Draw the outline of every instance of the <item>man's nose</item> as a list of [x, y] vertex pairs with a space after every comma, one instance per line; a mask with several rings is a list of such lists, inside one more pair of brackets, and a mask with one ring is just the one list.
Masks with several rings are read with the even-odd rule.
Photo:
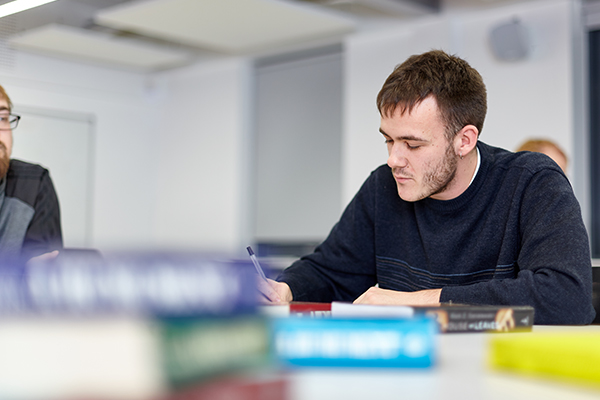
[[393, 169], [396, 168], [402, 168], [406, 167], [408, 163], [406, 157], [404, 153], [401, 149], [399, 145], [395, 145], [390, 148], [389, 155], [387, 162], [388, 166]]

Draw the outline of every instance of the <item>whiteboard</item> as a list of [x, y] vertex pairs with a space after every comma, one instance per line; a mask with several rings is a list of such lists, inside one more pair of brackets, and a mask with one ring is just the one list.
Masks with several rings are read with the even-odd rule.
[[92, 217], [94, 146], [95, 120], [91, 114], [75, 113], [28, 107], [15, 107], [14, 112], [22, 117], [18, 127], [13, 132], [13, 149], [11, 157], [43, 166], [49, 170], [59, 199], [64, 247], [91, 247]]

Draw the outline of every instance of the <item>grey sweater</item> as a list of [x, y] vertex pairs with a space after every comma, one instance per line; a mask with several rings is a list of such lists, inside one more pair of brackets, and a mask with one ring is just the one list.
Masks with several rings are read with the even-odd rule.
[[558, 166], [547, 156], [536, 153], [513, 153], [478, 142], [482, 164], [473, 182], [465, 192], [455, 199], [444, 201], [428, 198], [415, 202], [404, 202], [398, 195], [395, 182], [388, 166], [381, 166], [371, 174], [344, 212], [326, 240], [311, 254], [300, 259], [282, 273], [278, 279], [289, 284], [295, 301], [352, 301], [376, 283], [381, 288], [402, 291], [442, 288], [440, 301], [475, 304], [528, 305], [535, 307], [535, 324], [586, 324], [593, 321], [591, 264], [588, 239], [578, 203], [568, 180]]
[[0, 183], [0, 264], [16, 261], [26, 261], [30, 258], [50, 251], [63, 249], [63, 245], [59, 206], [58, 199], [51, 179], [48, 170], [38, 165], [12, 159], [6, 177]]

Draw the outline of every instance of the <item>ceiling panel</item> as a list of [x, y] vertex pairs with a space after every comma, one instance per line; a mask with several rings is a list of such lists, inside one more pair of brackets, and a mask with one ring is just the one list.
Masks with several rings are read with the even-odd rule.
[[23, 32], [10, 38], [9, 44], [14, 47], [26, 50], [67, 57], [81, 59], [136, 69], [145, 70], [154, 70], [163, 69], [183, 64], [191, 57], [187, 53], [169, 48], [147, 45], [102, 33], [74, 27], [52, 24], [35, 29]]
[[352, 19], [326, 9], [309, 4], [278, 0], [148, 0], [129, 3], [101, 10], [96, 14], [95, 21], [98, 24], [195, 46], [228, 53], [241, 53], [270, 47], [343, 34], [354, 30], [354, 23]]

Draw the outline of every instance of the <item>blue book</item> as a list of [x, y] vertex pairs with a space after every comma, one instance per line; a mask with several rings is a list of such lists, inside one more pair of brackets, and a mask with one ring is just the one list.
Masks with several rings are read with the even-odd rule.
[[256, 273], [250, 260], [238, 260], [182, 254], [162, 253], [158, 254], [121, 254], [105, 258], [69, 257], [28, 265], [0, 266], [0, 315], [28, 313], [41, 314], [90, 315], [107, 314], [166, 317], [218, 316], [252, 312], [256, 311], [259, 296], [256, 287]]
[[348, 319], [291, 317], [273, 320], [273, 334], [274, 350], [277, 358], [284, 366], [299, 367], [367, 367], [422, 368], [433, 366], [435, 358], [435, 337], [438, 330], [436, 322], [430, 318], [423, 317], [400, 319]]

